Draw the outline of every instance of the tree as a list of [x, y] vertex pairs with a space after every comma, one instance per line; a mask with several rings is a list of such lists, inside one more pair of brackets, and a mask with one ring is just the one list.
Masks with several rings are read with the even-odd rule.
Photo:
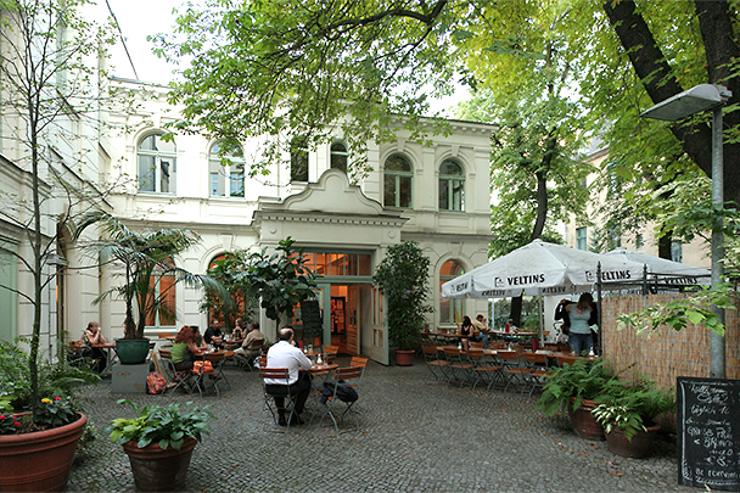
[[83, 122], [101, 132], [97, 117], [103, 109], [109, 94], [104, 84], [105, 73], [98, 61], [105, 59], [107, 47], [112, 43], [114, 30], [107, 24], [97, 24], [86, 19], [81, 12], [88, 3], [84, 0], [45, 1], [21, 0], [0, 0], [0, 87], [3, 92], [0, 102], [0, 113], [18, 123], [16, 131], [11, 130], [2, 137], [15, 145], [18, 165], [28, 174], [30, 185], [4, 196], [0, 216], [23, 232], [30, 250], [30, 256], [12, 252], [31, 279], [29, 292], [10, 288], [32, 307], [32, 328], [28, 361], [30, 372], [33, 412], [35, 417], [38, 404], [39, 379], [38, 370], [42, 307], [47, 300], [43, 290], [55, 279], [57, 257], [56, 247], [62, 236], [71, 233], [78, 237], [92, 224], [80, 218], [88, 211], [105, 207], [105, 197], [111, 188], [88, 181], [79, 170], [86, 165], [85, 156], [59, 156], [70, 160], [66, 167], [55, 161], [55, 151], [50, 144], [55, 139], [65, 139], [68, 143], [85, 137], [70, 130]]
[[388, 248], [385, 256], [379, 265], [373, 277], [373, 281], [382, 291], [388, 303], [388, 335], [390, 344], [393, 348], [405, 350], [415, 349], [418, 345], [419, 339], [425, 321], [424, 314], [432, 310], [428, 303], [429, 291], [429, 273], [430, 261], [415, 242], [405, 241]]
[[274, 253], [270, 253], [265, 249], [251, 254], [248, 259], [247, 268], [243, 275], [244, 280], [261, 299], [261, 307], [266, 310], [267, 317], [275, 321], [277, 330], [280, 324], [281, 315], [292, 314], [293, 308], [302, 301], [315, 297], [315, 291], [316, 287], [315, 274], [306, 264], [306, 260], [301, 251], [294, 248], [295, 241], [289, 237], [280, 241]]
[[[167, 307], [166, 300], [173, 295], [177, 284], [181, 282], [191, 286], [202, 286], [223, 297], [227, 295], [220, 283], [206, 275], [193, 274], [175, 264], [175, 257], [199, 242], [199, 237], [189, 230], [175, 229], [163, 229], [139, 232], [131, 229], [118, 219], [111, 216], [98, 214], [96, 220], [102, 224], [105, 238], [95, 245], [105, 256], [109, 256], [123, 271], [124, 283], [100, 294], [97, 298], [98, 302], [114, 295], [119, 295], [124, 299], [126, 310], [124, 325], [124, 339], [143, 339], [148, 320], [155, 319], [156, 315], [175, 321], [174, 314], [166, 312]], [[134, 315], [136, 306], [136, 320]]]
[[248, 269], [248, 253], [242, 249], [230, 252], [226, 252], [211, 265], [208, 270], [208, 275], [220, 284], [228, 294], [227, 298], [222, 297], [219, 291], [206, 288], [201, 308], [219, 314], [223, 319], [227, 329], [233, 329], [236, 318], [241, 317], [252, 318], [255, 314], [258, 303], [250, 285], [242, 274]]

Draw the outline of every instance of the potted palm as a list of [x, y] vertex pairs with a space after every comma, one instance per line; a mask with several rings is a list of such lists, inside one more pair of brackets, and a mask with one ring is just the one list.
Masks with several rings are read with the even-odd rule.
[[87, 418], [78, 408], [72, 389], [75, 385], [97, 381], [98, 377], [89, 370], [45, 363], [39, 363], [37, 370], [38, 379], [37, 390], [33, 389], [30, 383], [30, 373], [25, 352], [15, 345], [7, 342], [0, 342], [0, 491], [56, 491], [63, 488], [69, 475], [77, 446], [87, 423]]
[[651, 382], [644, 382], [634, 386], [626, 386], [619, 382], [613, 382], [602, 396], [597, 399], [598, 405], [592, 412], [596, 420], [604, 429], [606, 434], [607, 448], [612, 452], [621, 456], [633, 458], [642, 458], [649, 455], [660, 427], [655, 421], [656, 417], [673, 409], [675, 404], [671, 393], [658, 389]]
[[571, 365], [567, 364], [550, 372], [538, 403], [547, 415], [553, 415], [566, 410], [574, 430], [579, 437], [591, 440], [603, 440], [604, 436], [602, 428], [591, 412], [598, 405], [597, 400], [601, 398], [606, 391], [609, 382], [617, 380], [604, 365], [602, 360], [592, 363], [582, 360], [578, 360]]
[[116, 340], [116, 352], [122, 364], [140, 364], [145, 361], [149, 350], [149, 341], [144, 334], [148, 320], [153, 320], [158, 316], [160, 320], [168, 320], [175, 326], [174, 314], [168, 313], [165, 301], [180, 281], [195, 286], [204, 286], [213, 292], [223, 294], [220, 284], [206, 275], [193, 274], [175, 265], [174, 258], [199, 242], [199, 237], [189, 230], [175, 229], [162, 229], [151, 231], [134, 231], [118, 219], [103, 213], [96, 213], [107, 238], [95, 245], [103, 251], [103, 255], [120, 264], [124, 279], [123, 283], [100, 294], [97, 298], [97, 303], [113, 295], [118, 295], [124, 300], [126, 309], [124, 325], [124, 337]]
[[165, 406], [151, 406], [139, 407], [127, 400], [119, 400], [118, 403], [130, 406], [138, 415], [133, 418], [118, 418], [113, 420], [109, 429], [111, 440], [122, 446], [129, 458], [137, 489], [144, 491], [179, 491], [185, 488], [186, 478], [193, 450], [207, 430], [207, 423], [210, 416], [208, 410], [195, 408], [189, 402], [184, 410], [176, 403]]
[[395, 351], [395, 361], [397, 365], [408, 366], [412, 364], [414, 354], [419, 344], [420, 336], [425, 323], [424, 315], [431, 310], [427, 302], [429, 293], [429, 268], [430, 262], [415, 242], [406, 241], [389, 247], [385, 257], [379, 265], [373, 278], [374, 283], [381, 289], [388, 302], [388, 334], [390, 345]]

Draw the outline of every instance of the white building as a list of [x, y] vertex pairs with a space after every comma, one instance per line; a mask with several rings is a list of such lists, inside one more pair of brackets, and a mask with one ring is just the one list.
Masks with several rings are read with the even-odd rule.
[[[160, 140], [165, 125], [180, 116], [165, 100], [166, 88], [117, 78], [112, 83], [140, 94], [142, 111], [104, 116], [116, 131], [87, 128], [83, 121], [69, 127], [67, 136], [88, 135], [73, 149], [66, 149], [51, 160], [67, 170], [65, 155], [84, 155], [86, 166], [74, 169], [75, 179], [103, 186], [112, 181], [126, 183], [106, 203], [111, 211], [134, 228], [149, 229], [162, 227], [191, 229], [201, 237], [201, 243], [174, 261], [191, 272], [205, 273], [214, 258], [229, 250], [272, 247], [289, 235], [304, 249], [320, 276], [318, 298], [323, 311], [323, 343], [336, 342], [348, 353], [365, 354], [378, 361], [388, 363], [388, 339], [383, 312], [383, 298], [371, 284], [372, 273], [389, 246], [405, 240], [417, 241], [431, 261], [430, 280], [433, 311], [426, 317], [430, 328], [452, 326], [465, 314], [486, 313], [486, 300], [447, 301], [440, 298], [440, 283], [487, 260], [490, 196], [489, 189], [490, 125], [450, 120], [450, 135], [429, 135], [429, 146], [415, 143], [399, 128], [395, 142], [367, 145], [368, 176], [353, 186], [346, 177], [347, 149], [341, 134], [315, 149], [302, 150], [269, 165], [269, 175], [245, 179], [244, 168], [259, 157], [260, 141], [244, 142], [242, 155], [235, 154], [232, 165], [224, 168], [214, 156], [217, 143], [199, 135], [176, 135], [173, 143]], [[67, 330], [67, 339], [78, 337], [89, 320], [99, 320], [108, 339], [122, 336], [124, 304], [117, 300], [93, 304], [93, 298], [119, 281], [109, 268], [81, 268], [97, 262], [60, 241], [58, 253], [66, 265], [57, 267], [58, 276], [49, 286], [44, 311], [42, 347], [52, 352], [57, 332]], [[7, 199], [19, 190], [28, 194], [26, 157], [15, 149], [9, 135], [23, 130], [10, 118], [0, 118], [0, 192]], [[169, 302], [175, 318], [154, 316], [149, 333], [172, 331], [184, 324], [208, 326], [208, 315], [199, 309], [203, 292], [179, 284]], [[29, 281], [18, 260], [7, 251], [28, 251], [23, 231], [0, 219], [1, 284], [22, 291]], [[31, 313], [13, 291], [0, 288], [0, 340], [31, 334]], [[262, 316], [262, 327], [269, 337], [274, 336], [274, 325]], [[55, 152], [56, 140], [49, 137], [48, 152]]]

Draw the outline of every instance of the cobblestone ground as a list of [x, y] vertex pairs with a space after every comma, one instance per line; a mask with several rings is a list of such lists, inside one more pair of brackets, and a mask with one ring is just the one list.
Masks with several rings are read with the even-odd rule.
[[[451, 386], [434, 382], [421, 361], [411, 368], [385, 367], [373, 364], [368, 367], [357, 404], [363, 414], [345, 421], [346, 430], [337, 435], [328, 420], [285, 430], [275, 427], [264, 408], [258, 375], [235, 369], [226, 370], [233, 390], [223, 392], [220, 398], [167, 394], [163, 396], [137, 396], [131, 400], [141, 403], [195, 402], [209, 405], [214, 416], [211, 433], [196, 447], [188, 475], [188, 488], [192, 491], [455, 491], [694, 491], [676, 486], [676, 460], [671, 445], [663, 444], [655, 457], [642, 461], [620, 458], [607, 451], [605, 444], [578, 439], [562, 420], [545, 417], [526, 396]], [[120, 447], [111, 444], [102, 430], [114, 417], [131, 416], [133, 412], [115, 403], [122, 395], [111, 395], [108, 380], [83, 391], [91, 421], [101, 432], [73, 470], [68, 486], [70, 491], [133, 491], [133, 480], [127, 458]]]

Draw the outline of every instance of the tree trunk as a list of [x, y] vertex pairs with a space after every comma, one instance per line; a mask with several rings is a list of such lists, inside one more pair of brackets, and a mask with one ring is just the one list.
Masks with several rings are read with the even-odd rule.
[[[604, 3], [604, 10], [644, 88], [654, 103], [658, 103], [683, 91], [681, 86], [642, 16], [636, 9], [634, 1], [625, 0], [617, 2], [609, 0]], [[696, 1], [696, 7], [708, 57], [709, 82], [719, 82], [724, 72], [720, 68], [730, 63], [733, 57], [738, 56], [738, 48], [732, 35], [727, 2]], [[681, 143], [684, 151], [707, 175], [711, 177], [711, 131], [707, 124], [690, 126], [672, 125], [671, 131]], [[724, 187], [725, 199], [740, 203], [740, 169], [736, 166], [725, 166], [725, 176]], [[724, 144], [724, 158], [726, 163], [736, 163], [740, 158], [740, 144]], [[736, 103], [740, 95], [736, 90], [728, 104]], [[737, 111], [727, 116], [734, 121], [740, 118]], [[731, 126], [731, 121], [725, 121], [725, 127]]]
[[34, 256], [34, 270], [33, 274], [34, 290], [34, 296], [32, 330], [32, 336], [30, 349], [29, 362], [32, 403], [32, 414], [34, 418], [37, 416], [39, 399], [38, 370], [38, 354], [40, 339], [41, 305], [42, 301], [42, 272], [41, 243], [42, 242], [40, 201], [39, 192], [39, 160], [37, 136], [33, 111], [30, 120], [32, 179], [32, 188], [34, 223], [33, 241], [31, 246]]

